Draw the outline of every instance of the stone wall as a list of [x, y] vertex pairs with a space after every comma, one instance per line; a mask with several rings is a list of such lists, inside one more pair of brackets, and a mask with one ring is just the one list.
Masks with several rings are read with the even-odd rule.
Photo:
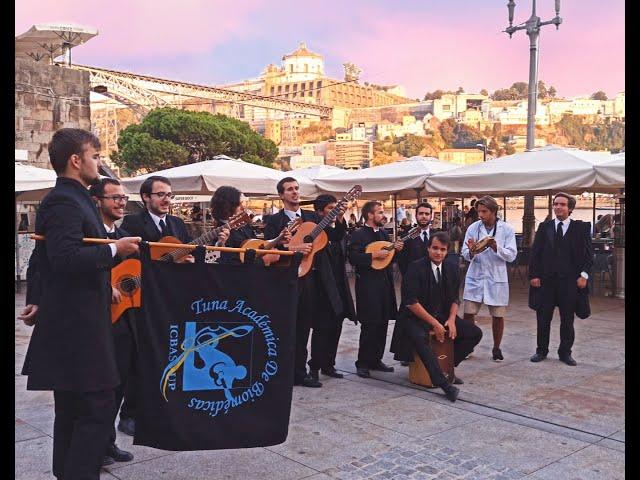
[[28, 150], [28, 163], [41, 168], [50, 168], [47, 146], [54, 132], [60, 128], [69, 127], [91, 129], [89, 96], [90, 92], [89, 73], [74, 70], [28, 59], [15, 59], [15, 148]]

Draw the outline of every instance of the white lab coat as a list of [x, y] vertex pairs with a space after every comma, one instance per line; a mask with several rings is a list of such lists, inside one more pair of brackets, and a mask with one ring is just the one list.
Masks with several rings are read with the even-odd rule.
[[493, 306], [507, 306], [509, 301], [509, 289], [507, 269], [506, 263], [514, 261], [517, 255], [517, 247], [514, 230], [508, 223], [498, 220], [497, 226], [494, 238], [497, 244], [497, 253], [492, 248], [488, 248], [471, 259], [467, 243], [470, 238], [477, 241], [489, 235], [482, 221], [478, 220], [470, 225], [467, 229], [461, 254], [467, 261], [471, 261], [466, 275], [463, 299], [478, 302]]

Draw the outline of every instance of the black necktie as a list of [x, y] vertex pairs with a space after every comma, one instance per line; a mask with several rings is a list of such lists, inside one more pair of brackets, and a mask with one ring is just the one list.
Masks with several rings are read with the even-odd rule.
[[165, 223], [163, 219], [160, 219], [159, 224], [161, 231], [162, 236], [165, 236], [167, 232], [167, 228]]
[[428, 236], [427, 231], [423, 231], [422, 235], [423, 239], [423, 241], [426, 245], [428, 242]]
[[115, 230], [112, 232], [107, 232], [107, 237], [110, 239], [117, 239]]
[[562, 225], [563, 227], [563, 222], [559, 222], [557, 226], [556, 237], [558, 240], [562, 239], [563, 235], [563, 230]]
[[436, 269], [436, 280], [439, 285], [441, 283], [441, 279], [440, 266], [437, 266]]

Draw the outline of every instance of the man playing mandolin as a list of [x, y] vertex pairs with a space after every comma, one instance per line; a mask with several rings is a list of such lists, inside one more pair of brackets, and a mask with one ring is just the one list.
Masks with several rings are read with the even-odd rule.
[[[361, 323], [358, 358], [356, 362], [357, 375], [364, 378], [370, 378], [370, 370], [391, 372], [395, 369], [382, 362], [386, 341], [388, 321], [396, 317], [397, 307], [391, 266], [379, 270], [372, 268], [372, 260], [385, 258], [392, 253], [385, 249], [370, 253], [365, 252], [366, 246], [375, 241], [390, 241], [384, 229], [382, 203], [371, 201], [364, 204], [362, 214], [365, 224], [351, 235], [348, 249], [350, 262], [356, 269], [356, 280], [355, 284], [357, 320]], [[399, 239], [393, 245], [393, 249], [398, 252], [402, 250], [404, 245]]]

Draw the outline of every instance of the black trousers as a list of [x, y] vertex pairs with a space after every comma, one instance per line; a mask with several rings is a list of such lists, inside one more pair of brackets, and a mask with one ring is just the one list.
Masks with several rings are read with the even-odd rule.
[[358, 358], [355, 364], [357, 368], [375, 368], [381, 361], [384, 354], [388, 327], [388, 319], [381, 322], [365, 322], [361, 323], [361, 328], [359, 340], [359, 345]]
[[134, 340], [133, 327], [131, 323], [134, 319], [128, 316], [132, 312], [126, 312], [123, 317], [113, 325], [113, 335], [118, 371], [121, 379], [121, 383], [115, 390], [115, 405], [112, 426], [112, 432], [110, 438], [110, 443], [115, 443], [116, 437], [115, 421], [122, 404], [121, 418], [134, 418], [135, 394], [135, 382], [132, 381], [135, 362], [136, 345]]
[[98, 480], [103, 459], [108, 443], [111, 430], [115, 405], [113, 389], [103, 391], [85, 392], [54, 391], [55, 414], [53, 442], [53, 475], [60, 480]]
[[549, 350], [550, 332], [550, 327], [555, 307], [559, 307], [560, 319], [560, 344], [558, 350], [559, 356], [567, 356], [571, 354], [575, 337], [574, 324], [574, 318], [577, 290], [576, 280], [571, 277], [562, 277], [555, 276], [541, 279], [541, 307], [536, 311], [537, 319], [537, 347], [536, 352], [543, 355], [547, 355]]
[[342, 322], [344, 321], [333, 314], [325, 318], [326, 322], [324, 325], [314, 326], [311, 341], [311, 357], [308, 363], [311, 370], [328, 369], [335, 366], [335, 361], [340, 337], [342, 329]]
[[313, 285], [313, 278], [312, 271], [305, 276], [299, 279], [298, 290], [298, 299], [295, 340], [294, 377], [294, 382], [301, 382], [307, 375], [307, 367], [306, 363], [308, 354], [307, 347], [312, 323], [314, 298]]
[[[438, 386], [442, 386], [447, 383], [431, 347], [427, 343], [427, 337], [432, 328], [431, 326], [419, 319], [409, 318], [405, 325], [405, 333], [409, 337], [416, 352], [422, 361], [429, 374], [434, 385]], [[454, 341], [454, 365], [457, 367], [475, 347], [480, 341], [482, 337], [482, 330], [476, 325], [456, 317], [456, 327], [457, 335]]]

